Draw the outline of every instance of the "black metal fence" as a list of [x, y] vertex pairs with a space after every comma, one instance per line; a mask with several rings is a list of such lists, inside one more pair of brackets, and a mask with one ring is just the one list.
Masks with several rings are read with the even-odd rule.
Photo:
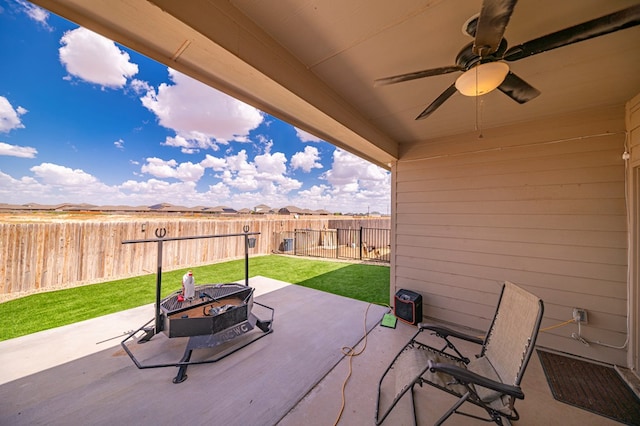
[[390, 262], [390, 229], [360, 227], [355, 229], [325, 229], [321, 230], [305, 229], [296, 229], [292, 231], [278, 232], [274, 234], [274, 242], [275, 252], [279, 253], [313, 257], [366, 260], [385, 262]]

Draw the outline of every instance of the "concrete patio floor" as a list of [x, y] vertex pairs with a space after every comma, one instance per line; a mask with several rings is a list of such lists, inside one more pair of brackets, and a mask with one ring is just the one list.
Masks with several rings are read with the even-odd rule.
[[[206, 364], [189, 367], [190, 378], [183, 384], [170, 383], [176, 368], [138, 369], [119, 346], [126, 332], [136, 329], [153, 317], [153, 304], [16, 339], [0, 342], [0, 425], [43, 424], [168, 424], [177, 418], [188, 424], [248, 424], [241, 415], [221, 423], [216, 410], [236, 411], [257, 409], [262, 395], [273, 398], [262, 403], [276, 405], [281, 389], [294, 385], [295, 376], [276, 379], [268, 374], [274, 363], [294, 364], [295, 360], [286, 358], [302, 338], [277, 320], [282, 310], [275, 312], [274, 333], [257, 343], [230, 356], [232, 364]], [[281, 415], [261, 417], [250, 424], [287, 426], [335, 424], [342, 405], [342, 386], [351, 369], [344, 396], [344, 408], [339, 425], [372, 425], [374, 421], [378, 381], [388, 364], [415, 331], [415, 327], [399, 322], [395, 329], [374, 325], [383, 310], [376, 306], [367, 312], [366, 322], [362, 302], [305, 289], [303, 304], [322, 299], [326, 304], [342, 311], [348, 306], [359, 312], [352, 319], [362, 338], [366, 327], [372, 330], [354, 347], [359, 356], [344, 357], [340, 349], [346, 344], [344, 337], [331, 335], [323, 324], [319, 314], [314, 314], [320, 323], [304, 332], [315, 333], [322, 347], [329, 346], [331, 353], [338, 353], [335, 363], [316, 380], [309, 391], [296, 395], [289, 409]], [[557, 401], [553, 399], [537, 355], [533, 354], [522, 384], [526, 399], [515, 404], [522, 418], [516, 425], [615, 425], [619, 423]], [[426, 386], [417, 390], [416, 395], [419, 424], [431, 424], [454, 402], [451, 397]], [[289, 284], [262, 277], [253, 277], [250, 282], [258, 302], [271, 293], [286, 288]], [[413, 421], [408, 400], [402, 400], [384, 425], [411, 425]], [[247, 375], [234, 376], [222, 393], [208, 385], [230, 374], [229, 365], [241, 365]], [[77, 393], [65, 391], [73, 381], [82, 381], [82, 410], [64, 411], [78, 402], [64, 399], [79, 397]], [[455, 414], [446, 424], [471, 425], [480, 422]], [[240, 404], [247, 390], [258, 390], [255, 406]], [[265, 347], [277, 343], [280, 347], [265, 363]], [[304, 313], [305, 305], [290, 307]], [[338, 313], [326, 312], [329, 317]]]

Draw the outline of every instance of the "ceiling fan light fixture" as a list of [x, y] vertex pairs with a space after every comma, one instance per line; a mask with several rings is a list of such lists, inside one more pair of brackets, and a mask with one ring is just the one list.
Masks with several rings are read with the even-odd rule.
[[455, 85], [459, 92], [466, 96], [478, 96], [483, 95], [492, 91], [502, 84], [509, 71], [509, 66], [503, 62], [490, 62], [478, 65], [468, 70], [457, 79]]

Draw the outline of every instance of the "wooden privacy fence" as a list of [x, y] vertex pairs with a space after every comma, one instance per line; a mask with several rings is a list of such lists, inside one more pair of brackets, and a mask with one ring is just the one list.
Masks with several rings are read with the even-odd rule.
[[[154, 244], [142, 244], [122, 245], [123, 240], [155, 238], [154, 232], [158, 228], [166, 228], [168, 237], [241, 233], [245, 225], [250, 226], [250, 232], [260, 232], [255, 247], [250, 250], [250, 255], [261, 255], [275, 252], [278, 247], [273, 247], [273, 235], [298, 228], [309, 228], [320, 229], [335, 226], [335, 219], [325, 218], [293, 218], [276, 216], [271, 218], [224, 219], [180, 218], [134, 218], [130, 220], [70, 221], [23, 223], [0, 223], [0, 301], [33, 293], [134, 276], [154, 273], [156, 269], [156, 248]], [[244, 257], [244, 238], [217, 239], [177, 241], [166, 245], [163, 257], [163, 269], [168, 270], [184, 268]], [[341, 219], [341, 223], [347, 222], [359, 227], [363, 219]]]

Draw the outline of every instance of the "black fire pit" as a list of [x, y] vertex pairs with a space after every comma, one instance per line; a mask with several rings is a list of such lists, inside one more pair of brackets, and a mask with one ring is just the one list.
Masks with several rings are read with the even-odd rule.
[[[234, 234], [164, 239], [167, 231], [156, 230], [157, 240], [124, 241], [123, 243], [158, 242], [158, 266], [156, 296], [156, 316], [122, 341], [121, 345], [138, 368], [180, 367], [178, 373], [172, 382], [179, 383], [187, 379], [186, 370], [189, 365], [216, 362], [271, 333], [273, 320], [274, 310], [253, 300], [254, 289], [248, 286], [248, 260], [249, 236], [248, 227], [244, 227], [244, 234]], [[184, 300], [179, 290], [160, 301], [161, 284], [162, 242], [174, 240], [245, 236], [245, 285], [234, 283], [212, 284], [195, 286], [195, 299]], [[126, 344], [140, 332], [146, 333], [136, 341], [142, 343], [149, 342], [155, 334], [162, 332], [169, 338], [189, 338], [183, 357], [179, 362], [166, 364], [143, 364], [134, 355]], [[209, 359], [202, 361], [190, 361], [193, 349], [214, 348], [246, 334], [252, 334], [240, 340], [235, 344], [225, 345]], [[266, 320], [259, 319], [252, 311], [256, 304], [261, 309], [270, 311], [270, 318]], [[155, 320], [155, 327], [149, 327], [150, 323]]]
[[212, 284], [197, 286], [195, 293], [198, 297], [192, 300], [186, 300], [180, 301], [180, 292], [175, 293], [164, 299], [161, 303], [161, 310], [163, 318], [163, 332], [169, 337], [187, 337], [220, 333], [249, 320], [253, 303], [253, 288], [233, 283], [227, 284]]
[[[186, 371], [188, 366], [195, 364], [214, 363], [260, 339], [272, 332], [273, 309], [265, 305], [253, 301], [254, 288], [235, 283], [211, 284], [196, 286], [197, 299], [178, 301], [179, 292], [173, 293], [160, 303], [162, 331], [169, 338], [189, 337], [182, 359], [178, 363], [160, 364], [143, 364], [134, 355], [126, 343], [141, 331], [147, 332], [137, 343], [149, 342], [149, 330], [145, 328], [151, 321], [131, 334], [122, 342], [122, 346], [138, 368], [179, 367], [178, 373], [172, 382], [180, 383], [187, 379]], [[219, 353], [214, 353], [214, 358], [203, 361], [190, 361], [193, 349], [214, 348], [249, 333], [253, 334], [231, 348]], [[269, 310], [271, 314], [269, 319], [261, 320], [252, 311], [255, 304], [263, 310]]]

